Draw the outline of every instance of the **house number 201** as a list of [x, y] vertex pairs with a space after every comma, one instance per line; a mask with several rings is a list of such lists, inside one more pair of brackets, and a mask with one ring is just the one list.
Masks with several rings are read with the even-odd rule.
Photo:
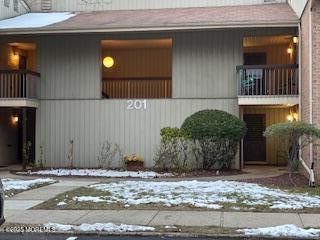
[[127, 103], [127, 109], [130, 110], [143, 110], [147, 109], [147, 100], [128, 100]]

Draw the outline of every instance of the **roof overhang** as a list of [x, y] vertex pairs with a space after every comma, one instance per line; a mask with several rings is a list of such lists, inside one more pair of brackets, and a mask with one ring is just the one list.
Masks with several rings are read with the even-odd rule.
[[136, 10], [123, 10], [90, 12], [83, 12], [75, 14], [75, 16], [58, 23], [38, 28], [0, 29], [0, 35], [48, 34], [85, 33], [109, 33], [132, 32], [148, 32], [171, 31], [205, 30], [210, 29], [226, 29], [249, 28], [291, 27], [298, 27], [300, 20], [288, 4], [261, 4], [259, 5], [233, 6], [170, 9]]

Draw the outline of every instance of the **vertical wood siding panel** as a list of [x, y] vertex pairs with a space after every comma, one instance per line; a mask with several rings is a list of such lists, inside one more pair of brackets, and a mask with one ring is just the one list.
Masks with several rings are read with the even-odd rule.
[[97, 37], [87, 36], [78, 37], [64, 36], [53, 36], [51, 37], [42, 37], [39, 43], [39, 47], [41, 51], [41, 55], [39, 72], [43, 73], [41, 77], [42, 84], [41, 95], [41, 99], [55, 99], [90, 98], [100, 98], [100, 54], [98, 50], [100, 46]]
[[210, 32], [184, 33], [175, 35], [175, 43], [173, 51], [173, 98], [217, 98], [222, 97], [231, 98], [236, 97], [236, 79], [234, 78], [236, 66], [242, 63], [241, 56], [242, 50], [238, 42], [241, 41], [241, 37], [237, 31], [214, 31]]
[[114, 143], [118, 143], [126, 154], [136, 153], [142, 155], [146, 161], [146, 166], [153, 166], [153, 156], [156, 145], [160, 143], [160, 129], [166, 126], [175, 126], [180, 127], [184, 119], [198, 110], [207, 109], [222, 109], [226, 110], [231, 109], [231, 113], [238, 115], [236, 99], [229, 99], [185, 100], [180, 100], [148, 100], [148, 106], [147, 110], [134, 110], [130, 111], [126, 109], [126, 100], [85, 100], [81, 101], [71, 100], [63, 100], [59, 101], [47, 100], [41, 102], [41, 111], [39, 111], [39, 117], [41, 120], [41, 131], [39, 132], [41, 141], [45, 146], [46, 166], [51, 167], [55, 167], [68, 166], [67, 157], [69, 146], [69, 140], [74, 139], [74, 165], [77, 167], [98, 167], [97, 157], [99, 152], [101, 142], [106, 139]]

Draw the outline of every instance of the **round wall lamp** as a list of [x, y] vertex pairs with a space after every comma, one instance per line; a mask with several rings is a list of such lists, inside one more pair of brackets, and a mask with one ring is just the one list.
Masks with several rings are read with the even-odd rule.
[[114, 66], [114, 62], [115, 63], [113, 58], [109, 56], [108, 56], [104, 58], [103, 61], [103, 65], [107, 68], [112, 68]]
[[18, 123], [19, 121], [19, 116], [17, 115], [12, 115], [11, 118], [12, 125], [13, 123], [14, 125]]

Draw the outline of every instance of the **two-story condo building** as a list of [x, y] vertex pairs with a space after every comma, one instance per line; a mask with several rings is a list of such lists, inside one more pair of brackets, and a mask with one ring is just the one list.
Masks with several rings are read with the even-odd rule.
[[[318, 87], [320, 80], [318, 55], [312, 53], [320, 49], [319, 24], [309, 25], [313, 21], [319, 21], [319, 0], [310, 1], [262, 0], [199, 0], [158, 1], [154, 0], [72, 0], [68, 1], [48, 0], [24, 1], [30, 13], [0, 21], [0, 135], [1, 165], [17, 163], [21, 157], [21, 146], [28, 141], [32, 142], [34, 158], [42, 160], [46, 167], [59, 167], [68, 166], [67, 160], [71, 148], [75, 167], [97, 167], [100, 144], [106, 140], [119, 144], [125, 154], [135, 153], [144, 157], [147, 167], [152, 167], [154, 150], [160, 141], [160, 128], [167, 126], [180, 126], [185, 118], [198, 110], [207, 109], [220, 109], [241, 117], [247, 124], [248, 132], [240, 147], [240, 152], [234, 163], [235, 168], [241, 168], [246, 164], [286, 165], [286, 143], [277, 139], [265, 139], [262, 134], [266, 127], [275, 123], [300, 119], [320, 124], [319, 100]], [[306, 161], [310, 166], [313, 157], [317, 158], [317, 150], [311, 148]], [[309, 38], [313, 38], [313, 44], [309, 45]]]

